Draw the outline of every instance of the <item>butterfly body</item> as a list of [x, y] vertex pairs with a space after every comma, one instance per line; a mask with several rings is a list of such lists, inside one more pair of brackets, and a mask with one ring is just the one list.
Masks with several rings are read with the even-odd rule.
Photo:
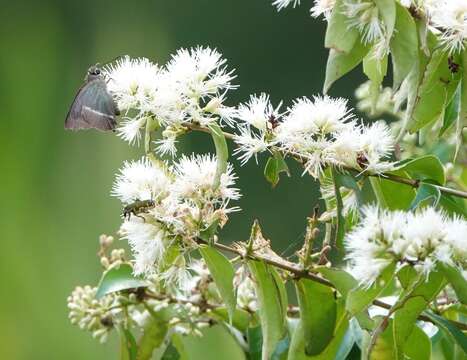
[[65, 125], [65, 129], [75, 130], [88, 129], [92, 128], [104, 131], [114, 130], [117, 123], [116, 116], [119, 115], [119, 111], [111, 95], [107, 89], [107, 84], [103, 75], [98, 66], [94, 66], [89, 69], [85, 80], [85, 84], [80, 88], [71, 106], [66, 118]]

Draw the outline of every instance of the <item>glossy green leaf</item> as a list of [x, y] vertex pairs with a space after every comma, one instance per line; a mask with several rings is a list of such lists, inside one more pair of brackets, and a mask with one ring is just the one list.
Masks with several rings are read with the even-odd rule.
[[96, 298], [99, 299], [105, 295], [114, 292], [148, 286], [148, 282], [133, 275], [133, 270], [130, 264], [121, 264], [120, 266], [112, 268], [104, 273], [99, 283], [98, 288], [96, 295]]
[[333, 290], [329, 287], [306, 279], [301, 279], [295, 282], [301, 317], [305, 339], [305, 351], [307, 355], [316, 355], [322, 352], [327, 346], [333, 337], [334, 329], [336, 324], [337, 308]]
[[262, 360], [262, 346], [263, 342], [261, 325], [260, 326], [248, 328], [247, 333], [247, 339], [249, 348], [248, 355], [249, 360]]
[[216, 151], [217, 165], [215, 177], [214, 181], [214, 185], [217, 187], [220, 183], [220, 179], [222, 174], [226, 172], [227, 168], [227, 162], [229, 153], [228, 152], [228, 148], [226, 140], [221, 128], [217, 123], [214, 122], [209, 125], [210, 132], [215, 146]]
[[376, 281], [374, 285], [369, 288], [356, 288], [350, 291], [347, 297], [346, 302], [346, 309], [351, 315], [355, 315], [366, 309], [386, 288], [390, 286], [394, 276], [395, 268], [395, 264], [391, 264], [384, 270], [380, 276]]
[[455, 214], [463, 216], [467, 216], [466, 204], [465, 200], [449, 195], [442, 193], [440, 199], [440, 204], [443, 208], [448, 214], [453, 215]]
[[315, 270], [323, 275], [326, 279], [330, 281], [343, 297], [345, 298], [349, 292], [353, 289], [357, 287], [358, 283], [349, 273], [344, 270], [340, 269], [323, 267], [319, 267]]
[[443, 125], [439, 132], [440, 137], [449, 129], [460, 120], [461, 110], [462, 83], [460, 81], [459, 84], [452, 99], [446, 108], [443, 121]]
[[451, 73], [448, 66], [448, 54], [442, 49], [438, 49], [433, 52], [425, 71], [418, 93], [412, 116], [414, 116], [409, 131], [414, 132], [435, 121], [444, 117], [445, 108], [454, 94], [459, 82], [459, 75]]
[[264, 170], [264, 175], [267, 180], [272, 184], [272, 187], [275, 187], [278, 183], [280, 179], [280, 173], [285, 172], [289, 177], [290, 175], [289, 169], [282, 155], [278, 152], [274, 152], [274, 153], [268, 160]]
[[[409, 186], [385, 179], [383, 175], [379, 177], [371, 177], [370, 182], [373, 190], [378, 201], [379, 206], [391, 210], [405, 210], [409, 208], [416, 194], [415, 190]], [[409, 177], [407, 172], [400, 170], [391, 171], [391, 174], [407, 178]]]
[[330, 360], [341, 359], [337, 357], [337, 353], [346, 353], [351, 350], [347, 349], [351, 344], [352, 339], [346, 337], [347, 331], [349, 327], [349, 320], [345, 311], [338, 311], [339, 314], [336, 328], [332, 340], [324, 350], [324, 351], [317, 355], [313, 356], [308, 356], [305, 352], [305, 327], [301, 320], [299, 322], [293, 334], [288, 355], [288, 360]]
[[120, 347], [120, 360], [136, 360], [137, 350], [137, 346], [136, 341], [133, 335], [129, 329], [125, 327], [119, 327]]
[[233, 285], [233, 281], [235, 273], [233, 266], [227, 258], [217, 250], [209, 246], [201, 245], [199, 250], [204, 259], [224, 302], [228, 309], [230, 320], [233, 318], [236, 307], [236, 297]]
[[393, 72], [394, 84], [392, 89], [397, 90], [401, 84], [409, 75], [414, 68], [414, 66], [418, 66], [418, 59], [419, 53], [417, 29], [415, 22], [408, 9], [396, 3], [397, 13], [395, 28], [396, 29], [390, 43], [390, 47], [392, 56]]
[[276, 347], [276, 348], [271, 356], [271, 360], [287, 360], [288, 353], [290, 345], [290, 340], [289, 336], [286, 336], [285, 338], [279, 341]]
[[333, 49], [338, 52], [349, 53], [353, 48], [359, 36], [358, 28], [348, 26], [348, 18], [344, 15], [342, 10], [344, 1], [342, 0], [337, 0], [333, 8], [327, 27], [325, 38], [325, 47], [329, 49]]
[[363, 58], [365, 57], [369, 50], [367, 46], [363, 44], [358, 40], [349, 53], [345, 53], [339, 52], [333, 49], [330, 49], [327, 64], [326, 71], [325, 84], [324, 82], [323, 92], [327, 93], [333, 83], [349, 72], [362, 62]]
[[268, 360], [274, 352], [279, 341], [283, 339], [287, 333], [286, 322], [286, 311], [287, 303], [284, 299], [286, 293], [284, 283], [280, 279], [275, 269], [264, 263], [259, 261], [248, 261], [250, 271], [253, 276], [255, 283], [259, 306], [259, 312], [263, 338], [262, 351], [262, 360]]
[[422, 208], [426, 206], [431, 206], [435, 207], [438, 206], [441, 197], [441, 193], [438, 187], [432, 185], [427, 183], [421, 183], [417, 190], [417, 193], [415, 198], [412, 202], [410, 206], [410, 210], [413, 210], [417, 208]]
[[426, 335], [424, 331], [417, 326], [414, 326], [413, 330], [410, 336], [407, 341], [408, 346], [406, 346], [405, 353], [407, 357], [411, 360], [428, 360], [432, 359], [431, 355], [432, 349], [430, 338]]
[[338, 171], [333, 166], [331, 170], [334, 187], [334, 192], [336, 200], [336, 211], [337, 213], [335, 227], [334, 243], [338, 249], [343, 249], [343, 243], [345, 232], [345, 220], [343, 214], [343, 202], [340, 190], [341, 184], [338, 175]]
[[394, 339], [397, 359], [404, 359], [404, 355], [406, 352], [406, 347], [410, 347], [411, 345], [406, 346], [407, 341], [413, 330], [417, 319], [419, 315], [428, 305], [426, 301], [423, 297], [419, 296], [420, 297], [410, 297], [405, 302], [402, 309], [395, 312], [393, 324]]
[[465, 305], [467, 305], [467, 282], [464, 277], [460, 269], [444, 264], [441, 264], [440, 268], [444, 275], [452, 286], [455, 291], [459, 301]]
[[370, 87], [371, 111], [372, 114], [376, 112], [376, 107], [381, 91], [381, 87], [383, 80], [387, 73], [388, 59], [387, 55], [383, 56], [383, 58], [376, 57], [374, 50], [366, 55], [363, 60], [363, 70], [366, 75], [370, 81]]
[[413, 179], [424, 181], [425, 180], [430, 180], [434, 181], [439, 184], [443, 185], [445, 182], [445, 177], [444, 168], [440, 160], [436, 156], [432, 155], [426, 155], [413, 159], [409, 159], [405, 161], [400, 163], [396, 168], [401, 171], [405, 171]]
[[163, 343], [168, 330], [167, 320], [162, 313], [158, 313], [152, 312], [151, 315], [152, 315], [151, 320], [145, 327], [142, 334], [138, 345], [137, 360], [148, 360], [152, 358], [152, 355], [155, 349], [159, 348]]
[[[245, 310], [238, 308], [236, 308], [231, 321], [231, 325], [240, 331], [244, 333], [247, 331], [249, 325], [252, 318], [251, 314]], [[217, 307], [214, 309], [212, 309], [210, 316], [218, 320], [228, 322], [230, 321], [230, 317], [228, 309], [224, 307]]]
[[432, 320], [434, 324], [451, 337], [460, 347], [464, 352], [467, 357], [467, 337], [457, 326], [447, 319], [430, 311], [427, 311], [423, 314]]

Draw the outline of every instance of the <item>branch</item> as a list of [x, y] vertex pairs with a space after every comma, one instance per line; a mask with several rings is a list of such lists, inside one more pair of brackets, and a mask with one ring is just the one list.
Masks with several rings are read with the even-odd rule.
[[[387, 173], [383, 173], [381, 174], [369, 174], [366, 176], [378, 177], [395, 182], [416, 188], [420, 187], [420, 180], [410, 179]], [[443, 186], [438, 185], [430, 184], [431, 185], [439, 190], [440, 192], [462, 198], [467, 199], [467, 192]], [[211, 133], [210, 129], [194, 124], [186, 124], [185, 126], [189, 129], [195, 131], [199, 131], [207, 133]], [[235, 134], [223, 132], [225, 138], [232, 140], [235, 138]], [[354, 169], [348, 169], [351, 170], [356, 170]]]
[[[242, 257], [246, 257], [250, 260], [263, 262], [289, 272], [293, 274], [295, 278], [305, 278], [335, 289], [334, 285], [329, 281], [315, 274], [284, 261], [280, 261], [267, 257], [255, 254], [246, 254], [243, 250], [216, 242], [211, 245], [220, 250], [230, 253], [238, 255]], [[374, 300], [373, 305], [389, 310], [393, 307], [391, 305], [379, 300]], [[467, 331], [467, 324], [451, 320], [450, 320], [453, 324], [463, 331]], [[420, 315], [417, 319], [427, 322], [434, 323], [428, 316]], [[205, 241], [199, 238], [195, 240], [199, 244], [207, 245], [209, 244]]]

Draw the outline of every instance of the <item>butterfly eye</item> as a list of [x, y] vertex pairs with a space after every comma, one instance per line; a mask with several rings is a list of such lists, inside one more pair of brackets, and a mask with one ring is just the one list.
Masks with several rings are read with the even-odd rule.
[[94, 74], [97, 75], [101, 74], [101, 72], [99, 68], [97, 68], [94, 70]]

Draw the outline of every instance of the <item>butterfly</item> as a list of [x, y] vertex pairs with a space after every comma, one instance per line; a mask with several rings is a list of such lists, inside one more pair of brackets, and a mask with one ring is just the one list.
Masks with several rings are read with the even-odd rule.
[[98, 65], [89, 67], [85, 80], [85, 84], [81, 86], [68, 112], [65, 122], [65, 129], [75, 130], [88, 129], [92, 128], [104, 131], [114, 130], [117, 123], [116, 118], [120, 113], [117, 106], [107, 88], [106, 80]]

